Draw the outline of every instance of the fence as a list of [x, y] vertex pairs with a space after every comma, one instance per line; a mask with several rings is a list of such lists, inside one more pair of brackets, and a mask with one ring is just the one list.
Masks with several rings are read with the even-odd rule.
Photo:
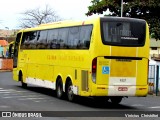
[[148, 80], [149, 89], [148, 93], [151, 94], [153, 94], [160, 95], [160, 91], [159, 93], [160, 90], [160, 87], [159, 82], [160, 84], [159, 80], [160, 82], [159, 73], [160, 69], [159, 71], [159, 65], [149, 65], [149, 69]]
[[13, 59], [4, 58], [0, 58], [0, 70], [13, 70]]
[[[6, 43], [6, 45], [2, 45], [4, 46], [0, 45], [0, 70], [13, 70], [13, 59], [11, 59], [11, 57], [9, 55], [9, 47]], [[6, 41], [2, 41], [1, 39], [1, 43], [4, 42]]]

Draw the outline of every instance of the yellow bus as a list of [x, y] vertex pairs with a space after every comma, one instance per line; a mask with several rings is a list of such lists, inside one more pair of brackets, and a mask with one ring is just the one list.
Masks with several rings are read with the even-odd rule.
[[27, 87], [28, 84], [36, 85], [56, 90], [57, 98], [62, 98], [65, 94], [69, 101], [73, 101], [76, 96], [86, 96], [104, 100], [111, 100], [111, 102], [116, 104], [120, 103], [123, 97], [134, 96], [146, 96], [148, 91], [148, 84], [147, 80], [149, 51], [149, 29], [145, 20], [129, 18], [111, 17], [99, 17], [84, 21], [63, 21], [40, 25], [34, 28], [29, 28], [22, 30], [21, 29], [17, 35], [14, 47], [14, 61], [13, 80], [20, 81], [23, 87]]

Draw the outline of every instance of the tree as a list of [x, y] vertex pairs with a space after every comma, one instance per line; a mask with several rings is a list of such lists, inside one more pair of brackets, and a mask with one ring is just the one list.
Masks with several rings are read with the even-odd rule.
[[41, 24], [46, 23], [53, 22], [61, 20], [60, 18], [53, 9], [52, 9], [47, 5], [46, 5], [44, 10], [42, 10], [39, 8], [27, 10], [25, 12], [21, 13], [23, 16], [24, 17], [20, 19], [21, 24], [20, 25], [21, 28], [27, 28], [34, 27]]
[[[160, 0], [123, 0], [123, 17], [128, 17], [144, 19], [148, 22], [150, 28], [150, 32], [151, 36], [155, 38], [156, 40], [160, 40], [160, 15], [158, 11], [160, 10]], [[95, 13], [101, 14], [108, 9], [109, 9], [110, 13], [109, 15], [112, 16], [120, 16], [121, 10], [121, 0], [92, 0], [91, 3], [91, 4], [88, 8], [88, 13], [87, 11], [86, 15], [89, 16], [93, 14], [97, 14]]]

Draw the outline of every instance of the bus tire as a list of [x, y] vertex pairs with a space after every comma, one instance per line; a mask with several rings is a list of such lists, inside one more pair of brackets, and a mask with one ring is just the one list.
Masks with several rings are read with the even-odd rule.
[[75, 96], [73, 92], [72, 83], [71, 81], [68, 81], [67, 88], [67, 97], [69, 101], [74, 101], [75, 100]]
[[23, 88], [27, 88], [27, 83], [24, 83], [23, 81], [23, 77], [21, 73], [19, 76], [19, 81], [21, 81], [21, 85]]
[[111, 102], [116, 105], [120, 103], [121, 102], [123, 97], [117, 96], [112, 96], [114, 97], [110, 97]]
[[61, 78], [58, 78], [58, 80], [56, 84], [56, 92], [57, 98], [62, 99], [63, 97], [63, 93], [64, 95], [63, 91], [63, 87], [62, 80]]

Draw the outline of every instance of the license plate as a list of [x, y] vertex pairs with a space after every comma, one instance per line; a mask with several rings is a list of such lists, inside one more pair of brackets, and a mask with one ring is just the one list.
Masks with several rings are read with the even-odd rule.
[[118, 91], [128, 91], [128, 88], [126, 87], [118, 87]]

